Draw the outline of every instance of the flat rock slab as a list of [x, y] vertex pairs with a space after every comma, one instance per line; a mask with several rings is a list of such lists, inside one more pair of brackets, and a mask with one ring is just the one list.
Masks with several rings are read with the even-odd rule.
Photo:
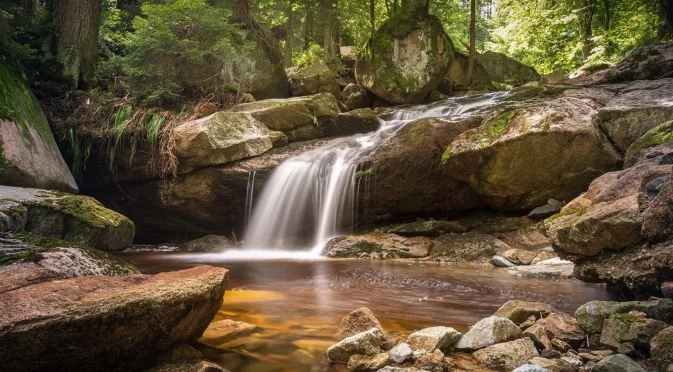
[[17, 372], [43, 370], [86, 371], [98, 370], [119, 371], [137, 370], [155, 362], [157, 355], [176, 343], [193, 341], [201, 335], [222, 305], [224, 292], [228, 279], [227, 269], [202, 266], [186, 270], [149, 276], [139, 275], [120, 277], [95, 276], [53, 281], [25, 287], [0, 294], [0, 359], [5, 369]]
[[558, 258], [552, 258], [547, 260], [539, 262], [537, 264], [526, 266], [518, 266], [509, 268], [508, 271], [511, 274], [524, 277], [551, 278], [572, 278], [575, 264], [569, 261], [562, 260]]

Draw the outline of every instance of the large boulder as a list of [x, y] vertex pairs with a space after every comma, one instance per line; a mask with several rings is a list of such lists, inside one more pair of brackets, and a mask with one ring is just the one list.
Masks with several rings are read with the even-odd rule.
[[472, 118], [453, 120], [445, 120], [437, 118], [420, 119], [408, 124], [380, 145], [375, 153], [362, 161], [362, 169], [356, 176], [364, 189], [361, 193], [362, 203], [369, 206], [365, 219], [374, 219], [395, 216], [403, 217], [410, 215], [435, 214], [472, 209], [480, 204], [474, 191], [466, 184], [448, 177], [440, 165], [443, 151], [459, 134], [480, 124], [480, 118]]
[[287, 135], [289, 142], [293, 142], [318, 138], [324, 136], [324, 130], [334, 126], [336, 118], [340, 111], [335, 97], [328, 93], [321, 93], [316, 95], [286, 99], [272, 99], [242, 104], [234, 107], [229, 111], [249, 114], [270, 129], [276, 131], [281, 131]]
[[454, 349], [463, 350], [476, 350], [496, 344], [518, 339], [524, 337], [518, 326], [509, 319], [492, 316], [480, 321], [473, 325], [453, 346]]
[[453, 56], [453, 46], [439, 19], [422, 11], [407, 12], [399, 10], [377, 30], [361, 52], [356, 63], [356, 76], [358, 83], [379, 97], [390, 102], [400, 104], [423, 101], [429, 93], [438, 86], [446, 74]]
[[553, 313], [545, 318], [541, 319], [536, 323], [544, 327], [547, 331], [549, 338], [561, 340], [575, 347], [579, 346], [585, 339], [586, 335], [576, 319], [570, 315], [565, 313]]
[[637, 49], [632, 52], [617, 65], [594, 73], [576, 80], [572, 83], [583, 85], [590, 84], [600, 84], [619, 83], [637, 80], [654, 80], [669, 76], [673, 71], [673, 44], [669, 41], [665, 41], [644, 46]]
[[480, 195], [482, 200], [494, 208], [499, 210], [530, 209], [546, 204], [549, 199], [567, 200], [583, 191], [592, 180], [603, 173], [616, 169], [621, 162], [620, 156], [605, 137], [593, 126], [593, 119], [600, 105], [591, 100], [566, 95], [544, 103], [508, 109], [491, 118], [479, 127], [462, 133], [446, 149], [443, 158], [448, 177], [468, 183]]
[[389, 232], [405, 236], [421, 236], [436, 237], [448, 233], [462, 233], [467, 231], [467, 228], [454, 221], [431, 220], [427, 221], [420, 221], [399, 225], [387, 231]]
[[673, 79], [663, 79], [651, 81], [637, 81], [628, 85], [616, 96], [608, 102], [606, 106], [600, 109], [596, 120], [601, 129], [610, 137], [611, 141], [620, 151], [624, 152], [637, 140], [651, 129], [666, 121], [673, 120]]
[[532, 81], [538, 81], [541, 77], [533, 67], [524, 64], [509, 56], [499, 53], [491, 51], [487, 51], [479, 55], [478, 59], [483, 68], [492, 81], [506, 84], [514, 86], [519, 86]]
[[599, 362], [593, 367], [592, 371], [597, 372], [645, 372], [645, 370], [637, 363], [627, 356], [623, 354], [615, 354], [617, 355], [612, 355], [605, 358]]
[[649, 349], [651, 339], [661, 331], [668, 327], [666, 323], [658, 320], [646, 318], [645, 316], [637, 313], [616, 313], [611, 315], [608, 319], [604, 320], [600, 339], [600, 343], [616, 350], [620, 349], [624, 343], [628, 343], [640, 349]]
[[450, 327], [440, 326], [436, 326], [420, 330], [413, 333], [408, 336], [406, 342], [414, 350], [422, 350], [428, 353], [431, 353], [436, 350], [440, 350], [448, 348], [461, 338], [461, 333]]
[[629, 146], [626, 152], [624, 164], [625, 167], [630, 167], [636, 164], [637, 162], [642, 161], [648, 158], [653, 158], [658, 156], [657, 150], [665, 150], [659, 145], [669, 144], [666, 149], [673, 145], [673, 121], [668, 121], [653, 128], [648, 131]]
[[266, 27], [254, 21], [254, 31], [247, 29], [240, 29], [241, 36], [248, 42], [252, 44], [250, 48], [244, 48], [238, 53], [230, 53], [220, 75], [223, 80], [223, 85], [240, 91], [252, 94], [257, 99], [282, 98], [288, 97], [289, 93], [288, 77], [282, 63], [282, 56], [274, 51], [281, 51], [279, 43]]
[[373, 328], [375, 328], [383, 332], [383, 328], [371, 310], [365, 307], [361, 307], [346, 315], [342, 320], [337, 333], [340, 336], [349, 337], [359, 333], [365, 332]]
[[455, 91], [480, 90], [490, 90], [494, 89], [491, 79], [479, 59], [476, 59], [471, 83], [467, 81], [467, 75], [469, 67], [469, 56], [457, 50], [454, 53], [454, 58], [450, 66], [447, 74], [439, 89], [442, 93], [449, 94]]
[[536, 319], [544, 318], [551, 314], [557, 312], [554, 308], [546, 304], [537, 302], [530, 302], [519, 300], [510, 300], [501, 306], [496, 312], [494, 316], [508, 319], [519, 325], [524, 322], [532, 316]]
[[174, 155], [178, 158], [179, 165], [178, 169], [179, 173], [189, 173], [197, 169], [213, 165], [223, 164], [246, 158], [260, 155], [272, 148], [275, 135], [264, 125], [249, 114], [245, 113], [218, 112], [207, 117], [181, 124], [173, 130], [175, 141]]
[[326, 354], [330, 362], [337, 363], [348, 363], [350, 358], [355, 355], [362, 355], [369, 356], [376, 355], [381, 353], [381, 343], [383, 336], [381, 332], [376, 328], [372, 328], [372, 329], [349, 337], [331, 346], [327, 349]]
[[673, 321], [673, 300], [669, 299], [663, 299], [654, 301], [636, 301], [622, 302], [600, 301], [591, 301], [579, 307], [575, 313], [575, 317], [582, 328], [587, 332], [591, 334], [597, 334], [601, 333], [604, 325], [604, 321], [609, 318], [614, 314], [626, 314], [633, 311], [644, 313], [647, 318], [658, 320], [671, 324]]
[[435, 240], [430, 255], [437, 261], [455, 263], [473, 262], [486, 261], [495, 255], [498, 251], [511, 249], [508, 245], [491, 235], [474, 232], [468, 232], [460, 234], [446, 234], [442, 235]]
[[116, 251], [126, 248], [133, 242], [135, 231], [135, 225], [127, 217], [106, 208], [96, 200], [90, 197], [45, 190], [0, 186], [0, 232], [27, 232], [49, 237], [104, 250]]
[[201, 335], [221, 306], [228, 277], [226, 269], [203, 266], [196, 268], [151, 276], [140, 275], [120, 277], [93, 276], [48, 282], [17, 289], [0, 294], [0, 305], [3, 309], [0, 319], [0, 357], [3, 361], [3, 368], [14, 371], [56, 370], [83, 371], [99, 370], [118, 371], [138, 370], [153, 363], [159, 354], [178, 343], [193, 341]]
[[0, 183], [4, 185], [51, 189], [76, 193], [79, 189], [58, 148], [46, 118], [37, 100], [19, 74], [10, 68], [5, 61], [0, 61]]
[[340, 89], [336, 79], [336, 74], [330, 70], [329, 66], [322, 64], [318, 64], [304, 68], [298, 68], [294, 67], [287, 70], [290, 87], [291, 96], [305, 96], [320, 93], [331, 93], [336, 97], [340, 97]]

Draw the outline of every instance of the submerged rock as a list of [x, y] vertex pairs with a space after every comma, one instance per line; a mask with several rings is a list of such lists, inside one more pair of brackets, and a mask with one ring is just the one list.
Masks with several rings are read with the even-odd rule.
[[149, 276], [141, 275], [111, 278], [95, 276], [55, 281], [28, 286], [0, 294], [0, 306], [5, 310], [0, 316], [0, 357], [3, 361], [3, 368], [14, 371], [56, 370], [83, 371], [99, 370], [120, 371], [137, 370], [154, 363], [158, 355], [174, 344], [193, 341], [200, 336], [221, 306], [228, 276], [226, 269], [203, 266], [191, 269]]
[[501, 370], [512, 370], [526, 363], [531, 359], [539, 356], [538, 352], [533, 343], [529, 338], [524, 338], [517, 340], [498, 344], [476, 351], [473, 355], [478, 361], [489, 368]]
[[472, 326], [453, 346], [454, 349], [461, 350], [476, 350], [496, 344], [514, 340], [524, 337], [518, 326], [509, 319], [492, 316], [481, 320]]
[[189, 252], [219, 252], [227, 249], [236, 247], [236, 244], [226, 237], [217, 235], [206, 235], [206, 236], [180, 244], [178, 247], [178, 251]]
[[369, 330], [349, 337], [328, 348], [326, 352], [329, 361], [335, 363], [348, 363], [350, 358], [355, 355], [361, 355], [370, 356], [380, 354], [381, 350], [380, 346], [383, 335], [376, 327]]
[[3, 106], [0, 110], [0, 184], [23, 187], [54, 189], [67, 192], [77, 193], [78, 187], [58, 148], [46, 117], [38, 101], [18, 73], [10, 68], [4, 58], [0, 63], [0, 90], [3, 94], [2, 101]]
[[378, 29], [360, 54], [355, 66], [358, 83], [379, 97], [397, 104], [420, 102], [434, 89], [438, 86], [446, 74], [453, 56], [453, 44], [445, 32], [439, 19], [433, 15], [428, 15], [420, 11], [412, 12], [397, 12]]
[[383, 328], [371, 310], [365, 307], [361, 307], [346, 315], [342, 320], [336, 335], [347, 337], [364, 332], [373, 328], [380, 330], [383, 334]]
[[411, 348], [416, 351], [421, 350], [430, 353], [436, 350], [446, 349], [455, 343], [461, 337], [461, 333], [450, 327], [438, 326], [436, 327], [432, 327], [417, 331], [408, 336], [406, 341]]
[[551, 370], [539, 366], [534, 364], [525, 364], [521, 366], [516, 368], [511, 372], [551, 372]]
[[104, 250], [116, 251], [128, 247], [133, 241], [135, 230], [133, 222], [124, 216], [106, 208], [96, 200], [87, 196], [74, 195], [46, 190], [0, 186], [0, 232], [18, 232], [23, 231]]

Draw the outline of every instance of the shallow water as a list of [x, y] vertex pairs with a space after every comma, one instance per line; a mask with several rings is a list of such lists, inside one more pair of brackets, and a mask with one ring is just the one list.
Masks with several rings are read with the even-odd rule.
[[198, 346], [209, 359], [232, 371], [340, 371], [341, 366], [329, 367], [323, 355], [326, 348], [337, 340], [334, 335], [343, 316], [362, 305], [370, 308], [388, 332], [401, 337], [426, 326], [447, 325], [462, 331], [469, 325], [492, 314], [506, 301], [516, 299], [545, 302], [562, 311], [573, 313], [578, 306], [591, 300], [608, 300], [613, 298], [600, 286], [590, 285], [573, 280], [556, 280], [521, 278], [510, 275], [505, 270], [486, 267], [456, 266], [440, 266], [432, 264], [350, 260], [269, 260], [265, 261], [225, 260], [215, 254], [189, 254], [158, 252], [119, 253], [122, 258], [136, 264], [143, 273], [155, 273], [182, 269], [203, 264], [225, 267], [230, 270], [230, 279], [223, 306], [215, 320], [234, 319], [257, 325], [263, 329], [251, 335], [228, 340], [204, 337]]

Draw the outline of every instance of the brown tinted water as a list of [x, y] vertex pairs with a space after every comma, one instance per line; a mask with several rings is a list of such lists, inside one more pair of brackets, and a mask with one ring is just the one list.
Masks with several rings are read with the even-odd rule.
[[505, 270], [486, 267], [454, 266], [441, 266], [430, 264], [351, 260], [324, 260], [224, 261], [214, 254], [186, 254], [163, 252], [119, 253], [125, 259], [137, 265], [143, 273], [154, 273], [176, 270], [204, 264], [225, 267], [230, 270], [230, 279], [223, 306], [214, 321], [225, 319], [237, 320], [260, 326], [260, 330], [250, 335], [228, 339], [209, 333], [196, 345], [208, 358], [233, 372], [298, 371], [341, 371], [343, 366], [329, 366], [324, 355], [325, 348], [337, 341], [334, 335], [343, 316], [362, 305], [370, 308], [388, 332], [400, 338], [426, 326], [447, 325], [462, 331], [475, 322], [494, 313], [502, 304], [513, 298], [547, 303], [562, 311], [573, 313], [578, 306], [591, 300], [608, 300], [613, 298], [600, 286], [590, 285], [577, 281], [522, 278], [508, 274]]

